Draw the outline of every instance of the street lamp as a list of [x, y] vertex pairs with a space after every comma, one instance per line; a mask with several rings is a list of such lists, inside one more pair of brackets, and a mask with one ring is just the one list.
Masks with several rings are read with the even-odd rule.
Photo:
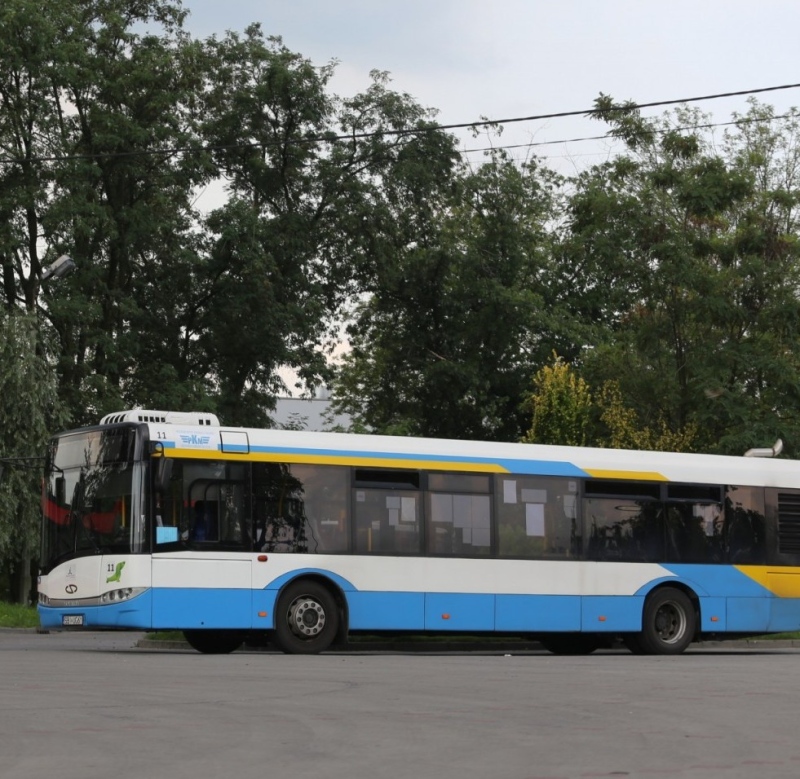
[[52, 278], [60, 279], [72, 272], [76, 268], [74, 261], [67, 255], [62, 255], [55, 260], [42, 274], [41, 281], [44, 282]]

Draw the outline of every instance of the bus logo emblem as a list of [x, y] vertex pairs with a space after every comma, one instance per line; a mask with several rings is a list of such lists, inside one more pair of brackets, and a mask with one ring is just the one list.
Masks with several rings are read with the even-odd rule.
[[78, 587], [74, 584], [70, 584], [65, 587], [65, 591], [69, 594], [73, 594], [77, 592]]
[[211, 437], [207, 435], [201, 435], [193, 434], [189, 435], [181, 434], [180, 436], [183, 443], [187, 445], [207, 445], [209, 442]]

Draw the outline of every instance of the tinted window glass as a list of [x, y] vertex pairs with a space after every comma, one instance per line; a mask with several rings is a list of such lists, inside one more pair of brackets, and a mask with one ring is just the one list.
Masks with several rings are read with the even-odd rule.
[[491, 549], [491, 501], [489, 495], [458, 494], [428, 492], [427, 497], [427, 527], [428, 549], [429, 554], [460, 555], [490, 554]]
[[421, 549], [420, 522], [420, 495], [417, 491], [397, 490], [382, 490], [356, 488], [353, 492], [354, 518], [356, 538], [356, 552], [371, 554], [419, 554]]
[[636, 482], [602, 481], [595, 480], [586, 482], [584, 492], [588, 495], [611, 495], [645, 497], [656, 499], [660, 498], [661, 494], [661, 484], [648, 482]]
[[251, 548], [251, 534], [249, 480], [249, 464], [221, 461], [175, 460], [172, 466], [169, 483], [162, 485], [163, 492], [156, 493], [155, 500], [157, 520], [162, 528], [155, 533], [157, 541], [168, 542], [181, 540], [199, 548], [232, 549]]
[[504, 475], [496, 477], [495, 497], [498, 531], [499, 555], [507, 557], [538, 558], [571, 558], [580, 552], [580, 525], [578, 521], [577, 500], [578, 481], [569, 479]]
[[255, 531], [254, 548], [259, 551], [327, 553], [347, 551], [349, 537], [347, 503], [349, 469], [334, 466], [296, 465], [270, 463], [253, 463], [253, 510]]
[[356, 469], [354, 476], [356, 486], [392, 489], [419, 489], [420, 481], [419, 472], [388, 469]]
[[623, 498], [587, 498], [584, 502], [584, 512], [586, 557], [591, 560], [646, 561], [657, 561], [662, 559], [664, 554], [664, 532], [662, 516], [662, 504], [656, 501], [634, 501]]
[[758, 564], [766, 561], [765, 522], [764, 511], [764, 489], [753, 487], [732, 487], [727, 488], [725, 502], [725, 520], [724, 533], [728, 562], [738, 564]]
[[722, 540], [722, 506], [717, 503], [693, 503], [687, 502], [668, 503], [665, 509], [665, 561], [671, 561], [692, 563], [713, 562], [721, 562], [724, 556]]
[[454, 474], [430, 473], [428, 477], [428, 488], [433, 491], [444, 492], [475, 493], [490, 493], [491, 477], [483, 474]]

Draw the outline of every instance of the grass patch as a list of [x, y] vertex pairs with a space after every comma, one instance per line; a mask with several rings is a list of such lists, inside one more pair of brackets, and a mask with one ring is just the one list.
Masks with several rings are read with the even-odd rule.
[[161, 641], [181, 641], [186, 642], [182, 631], [158, 631], [156, 632], [148, 633], [146, 637], [148, 640]]
[[759, 640], [796, 640], [800, 639], [800, 632], [786, 632], [788, 633], [770, 634], [759, 636]]
[[15, 604], [0, 602], [0, 627], [9, 628], [34, 628], [39, 626], [39, 620], [36, 608], [19, 604]]

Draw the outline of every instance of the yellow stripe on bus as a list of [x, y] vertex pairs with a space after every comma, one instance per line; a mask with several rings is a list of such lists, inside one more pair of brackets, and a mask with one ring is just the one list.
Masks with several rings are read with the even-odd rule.
[[241, 460], [245, 461], [335, 465], [438, 470], [484, 473], [508, 473], [508, 469], [495, 463], [479, 463], [436, 461], [417, 459], [390, 458], [341, 455], [306, 454], [285, 452], [257, 452], [243, 453], [171, 448], [164, 450], [164, 455], [169, 458], [187, 458], [203, 460]]
[[591, 477], [595, 478], [624, 480], [651, 481], [665, 482], [669, 481], [666, 477], [657, 472], [648, 472], [601, 469], [584, 469]]
[[783, 598], [800, 598], [800, 567], [782, 567], [747, 565], [737, 565], [735, 568], [761, 585], [775, 596]]

